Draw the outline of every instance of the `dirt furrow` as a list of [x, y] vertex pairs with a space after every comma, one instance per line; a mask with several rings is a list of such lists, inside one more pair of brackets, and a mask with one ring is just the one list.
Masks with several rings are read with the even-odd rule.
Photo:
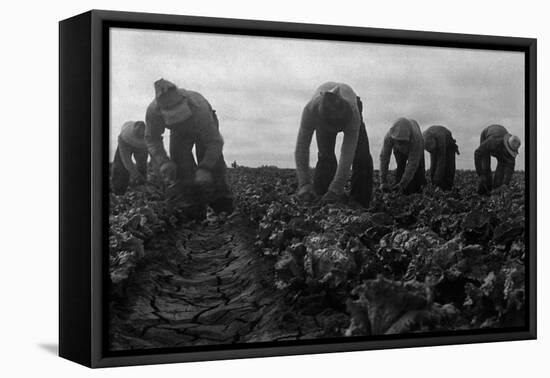
[[297, 323], [292, 310], [283, 294], [272, 287], [273, 277], [273, 263], [258, 255], [253, 248], [255, 231], [238, 216], [221, 221], [211, 220], [203, 224], [185, 225], [175, 231], [158, 238], [147, 247], [146, 256], [140, 263], [129, 280], [123, 297], [118, 298], [111, 303], [111, 328], [110, 341], [112, 350], [145, 349], [161, 347], [169, 347], [297, 339], [303, 335], [304, 322], [310, 334], [320, 335], [321, 330], [311, 315]]

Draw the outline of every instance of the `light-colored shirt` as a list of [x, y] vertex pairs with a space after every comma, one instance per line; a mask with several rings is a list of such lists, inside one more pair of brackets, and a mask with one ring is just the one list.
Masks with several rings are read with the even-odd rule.
[[359, 130], [361, 119], [357, 103], [357, 95], [349, 85], [343, 83], [327, 82], [319, 87], [312, 98], [304, 108], [296, 144], [295, 157], [299, 188], [312, 183], [309, 167], [309, 162], [310, 146], [314, 131], [319, 129], [326, 130], [332, 129], [321, 116], [320, 109], [321, 102], [323, 97], [321, 93], [332, 90], [333, 88], [338, 87], [340, 96], [350, 105], [352, 111], [350, 121], [341, 127], [344, 134], [339, 163], [334, 177], [329, 186], [329, 190], [337, 194], [342, 194], [350, 173], [357, 145]]
[[136, 166], [132, 160], [132, 156], [135, 150], [148, 150], [144, 139], [137, 136], [135, 130], [136, 121], [128, 121], [123, 124], [118, 139], [118, 148], [121, 160], [124, 166], [131, 175], [137, 175], [138, 173]]
[[191, 90], [178, 89], [185, 98], [191, 108], [192, 114], [188, 119], [180, 123], [169, 126], [165, 123], [156, 100], [151, 103], [147, 109], [146, 116], [146, 120], [145, 139], [149, 152], [159, 167], [169, 160], [168, 156], [163, 144], [163, 135], [166, 128], [170, 129], [173, 132], [184, 132], [191, 139], [182, 147], [190, 151], [195, 143], [200, 142], [205, 146], [205, 153], [202, 161], [198, 162], [199, 167], [207, 169], [212, 169], [222, 153], [223, 145], [223, 139], [219, 131], [217, 119], [211, 106], [207, 100], [200, 94]]
[[[380, 156], [380, 180], [381, 184], [387, 184], [387, 179], [389, 164], [394, 145], [394, 140], [392, 136], [397, 134], [410, 135], [408, 140], [409, 148], [406, 167], [402, 177], [398, 184], [405, 187], [410, 183], [419, 167], [421, 161], [424, 157], [424, 145], [423, 136], [419, 126], [415, 120], [402, 118], [395, 123], [385, 136], [382, 149]], [[404, 131], [402, 128], [408, 128]]]

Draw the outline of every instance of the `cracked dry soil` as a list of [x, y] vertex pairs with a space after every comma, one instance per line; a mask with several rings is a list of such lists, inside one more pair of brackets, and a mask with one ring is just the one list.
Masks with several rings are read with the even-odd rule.
[[323, 337], [326, 333], [327, 319], [338, 318], [345, 315], [324, 306], [319, 311], [319, 304], [313, 299], [307, 306], [293, 298], [288, 298], [281, 292], [273, 288], [273, 262], [253, 251], [254, 230], [238, 215], [233, 218], [183, 226], [156, 239], [146, 249], [146, 256], [139, 264], [124, 290], [110, 305], [110, 347], [113, 351], [124, 350], [272, 341], [292, 340]]

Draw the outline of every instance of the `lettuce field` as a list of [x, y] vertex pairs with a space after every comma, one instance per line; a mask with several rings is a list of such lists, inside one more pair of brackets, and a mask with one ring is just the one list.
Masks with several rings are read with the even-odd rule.
[[235, 197], [236, 211], [232, 214], [209, 214], [204, 221], [193, 221], [186, 217], [186, 209], [166, 202], [164, 186], [154, 177], [146, 184], [132, 188], [122, 196], [111, 194], [109, 221], [109, 342], [111, 350], [121, 350], [330, 338], [513, 327], [525, 325], [525, 192], [523, 172], [516, 172], [510, 186], [483, 197], [476, 195], [477, 179], [474, 171], [457, 171], [454, 191], [446, 192], [427, 186], [423, 193], [406, 196], [393, 192], [385, 193], [376, 190], [368, 210], [350, 203], [323, 205], [317, 202], [302, 204], [293, 196], [297, 189], [294, 170], [271, 167], [228, 169], [228, 177]]

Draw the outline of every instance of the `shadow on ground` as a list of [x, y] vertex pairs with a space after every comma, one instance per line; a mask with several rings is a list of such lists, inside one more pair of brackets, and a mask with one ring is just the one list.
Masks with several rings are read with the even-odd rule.
[[56, 343], [41, 343], [37, 346], [41, 349], [51, 354], [58, 355], [58, 349], [59, 351], [58, 344]]

